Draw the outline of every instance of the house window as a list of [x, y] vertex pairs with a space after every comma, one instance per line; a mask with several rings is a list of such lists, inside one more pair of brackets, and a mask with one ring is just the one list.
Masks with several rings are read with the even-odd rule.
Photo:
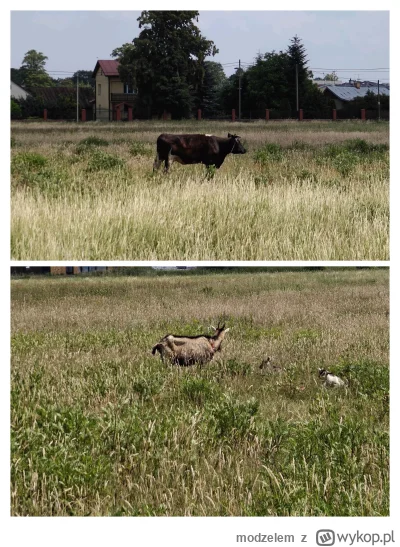
[[101, 93], [101, 84], [98, 84], [98, 94], [100, 97]]
[[132, 85], [126, 84], [124, 84], [124, 93], [127, 94], [134, 94], [135, 92]]

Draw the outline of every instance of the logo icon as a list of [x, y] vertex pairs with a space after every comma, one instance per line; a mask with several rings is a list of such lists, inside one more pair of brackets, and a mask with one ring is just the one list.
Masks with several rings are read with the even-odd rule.
[[325, 529], [321, 530], [318, 530], [316, 534], [316, 543], [321, 546], [326, 547], [328, 547], [334, 545], [335, 541], [335, 534], [333, 530]]

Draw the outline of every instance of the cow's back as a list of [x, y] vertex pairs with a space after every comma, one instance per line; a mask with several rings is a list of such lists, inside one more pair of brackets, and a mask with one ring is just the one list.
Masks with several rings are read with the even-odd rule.
[[172, 134], [161, 134], [157, 140], [157, 149], [160, 159], [166, 159], [169, 153], [174, 156], [178, 156], [185, 163], [198, 163], [207, 160], [208, 157], [218, 154], [219, 147], [216, 137], [202, 134], [184, 134], [180, 135]]

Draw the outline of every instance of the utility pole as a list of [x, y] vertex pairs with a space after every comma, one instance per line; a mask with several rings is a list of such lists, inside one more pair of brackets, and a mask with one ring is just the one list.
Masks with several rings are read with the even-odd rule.
[[239, 116], [238, 117], [240, 122], [241, 118], [241, 62], [239, 58], [239, 66], [238, 70], [239, 82], [239, 113], [238, 111]]
[[76, 108], [77, 124], [79, 121], [79, 89], [78, 84], [79, 80], [78, 71], [77, 73], [77, 87], [76, 91], [77, 91], [76, 97], [76, 101], [77, 105]]
[[378, 79], [378, 121], [380, 121], [380, 84], [379, 86], [380, 82]]
[[296, 69], [296, 103], [297, 117], [299, 117], [299, 96], [298, 79], [298, 65], [297, 62], [295, 67]]

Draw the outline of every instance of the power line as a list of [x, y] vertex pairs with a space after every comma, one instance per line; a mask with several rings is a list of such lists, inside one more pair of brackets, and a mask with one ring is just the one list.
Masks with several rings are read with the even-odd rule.
[[[364, 68], [356, 67], [349, 67], [343, 68], [333, 67], [329, 68], [323, 67], [307, 67], [308, 69], [313, 70], [331, 71], [335, 70], [346, 71], [350, 70], [351, 71], [355, 70], [358, 71], [388, 71], [391, 69], [388, 67]], [[254, 61], [246, 62], [248, 61], [241, 61], [241, 65], [249, 65], [254, 66]], [[236, 61], [234, 62], [219, 63], [223, 66], [231, 65], [236, 64]]]
[[336, 70], [341, 70], [339, 71], [347, 70], [366, 71], [388, 71], [391, 69], [382, 67], [378, 68], [365, 68], [367, 69], [361, 68], [336, 68], [338, 67], [332, 68], [331, 68], [311, 67], [308, 67], [309, 69], [314, 70], [329, 70], [327, 71]]

